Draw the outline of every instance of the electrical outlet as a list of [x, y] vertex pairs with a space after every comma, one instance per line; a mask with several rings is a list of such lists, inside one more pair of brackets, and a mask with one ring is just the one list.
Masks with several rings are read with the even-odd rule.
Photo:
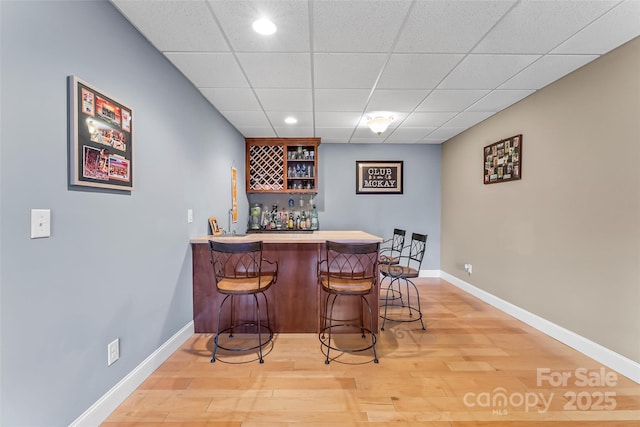
[[187, 218], [188, 223], [193, 223], [193, 209], [188, 209]]
[[120, 354], [119, 345], [119, 338], [108, 344], [108, 366], [112, 365], [115, 362], [119, 359], [119, 352]]

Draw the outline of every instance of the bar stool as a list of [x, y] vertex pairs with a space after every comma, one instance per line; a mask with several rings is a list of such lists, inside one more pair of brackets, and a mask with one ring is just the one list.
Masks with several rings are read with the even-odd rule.
[[[269, 261], [262, 258], [262, 242], [234, 243], [226, 243], [210, 241], [211, 261], [213, 268], [216, 289], [221, 294], [225, 295], [219, 306], [217, 324], [211, 363], [215, 362], [218, 348], [232, 352], [243, 352], [258, 349], [259, 362], [264, 364], [263, 355], [263, 347], [273, 339], [273, 333], [269, 321], [268, 301], [265, 292], [277, 281], [278, 263]], [[234, 333], [238, 328], [244, 333], [254, 330], [258, 337], [257, 343], [250, 339], [246, 347], [233, 347], [220, 344], [220, 336], [228, 331], [230, 339], [234, 337]], [[253, 300], [253, 320], [235, 320], [236, 305], [235, 298], [239, 296], [251, 296]], [[221, 329], [221, 316], [224, 306], [229, 301], [231, 314], [230, 325]], [[266, 322], [262, 319], [258, 295], [262, 295], [266, 311]], [[263, 271], [262, 266], [263, 262], [270, 264], [269, 271]]]
[[[319, 336], [322, 350], [326, 349], [326, 357], [325, 364], [330, 364], [330, 351], [335, 350], [344, 353], [351, 353], [360, 352], [372, 349], [374, 363], [378, 363], [377, 355], [375, 346], [377, 338], [373, 330], [373, 317], [370, 305], [365, 296], [373, 295], [378, 282], [379, 250], [380, 242], [361, 244], [343, 243], [327, 241], [325, 257], [318, 262], [317, 277], [322, 290], [326, 293], [322, 318], [322, 326]], [[371, 339], [363, 346], [355, 348], [339, 348], [336, 343], [332, 341], [333, 333], [346, 332], [354, 329], [359, 330], [363, 339], [369, 334]], [[336, 301], [339, 297], [344, 300], [348, 297], [357, 298], [359, 311], [354, 319], [337, 319], [334, 315], [334, 309], [338, 310], [340, 317], [344, 316], [351, 306], [336, 308]], [[367, 309], [369, 318], [367, 326], [364, 321], [364, 308], [365, 304]]]
[[[380, 330], [384, 330], [386, 320], [401, 322], [407, 322], [420, 321], [422, 326], [422, 330], [426, 330], [422, 318], [420, 299], [419, 293], [416, 285], [410, 279], [419, 277], [419, 272], [426, 248], [427, 235], [415, 233], [412, 233], [411, 242], [409, 246], [409, 254], [406, 256], [400, 256], [400, 261], [397, 265], [388, 264], [381, 265], [380, 272], [384, 279], [389, 277], [390, 281], [388, 286], [385, 290], [385, 296], [381, 298], [381, 308], [384, 307], [384, 314], [381, 316], [383, 320]], [[394, 307], [393, 314], [388, 311], [389, 307]], [[417, 305], [412, 305], [412, 299], [415, 299]], [[395, 302], [399, 300], [399, 305]], [[418, 316], [413, 316], [415, 312]]]

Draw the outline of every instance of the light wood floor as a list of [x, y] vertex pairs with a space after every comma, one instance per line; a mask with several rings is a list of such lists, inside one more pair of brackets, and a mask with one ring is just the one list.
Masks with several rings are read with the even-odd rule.
[[[331, 426], [491, 426], [640, 426], [640, 385], [439, 279], [418, 279], [427, 331], [422, 331], [418, 323], [388, 323], [378, 342], [379, 365], [371, 363], [371, 353], [340, 358], [326, 366], [316, 334], [282, 334], [275, 337], [274, 344], [263, 365], [240, 357], [221, 355], [222, 360], [211, 365], [212, 336], [196, 334], [181, 347], [106, 420], [104, 427], [127, 426], [294, 426], [310, 427]], [[545, 378], [556, 378], [571, 373], [564, 386], [553, 386]], [[589, 379], [609, 381], [605, 386], [581, 385], [585, 373]], [[538, 370], [546, 368], [548, 375], [541, 379]], [[506, 406], [494, 398], [502, 396], [507, 398]]]

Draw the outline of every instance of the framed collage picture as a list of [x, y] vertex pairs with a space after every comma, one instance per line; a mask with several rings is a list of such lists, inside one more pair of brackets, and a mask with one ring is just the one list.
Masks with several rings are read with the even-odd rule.
[[484, 157], [484, 184], [489, 184], [522, 179], [522, 133], [499, 141], [491, 144], [484, 147], [483, 151]]
[[130, 191], [134, 189], [133, 172], [134, 163], [133, 158], [133, 109], [121, 102], [74, 76], [68, 76], [69, 92], [69, 185], [74, 186], [81, 186]]

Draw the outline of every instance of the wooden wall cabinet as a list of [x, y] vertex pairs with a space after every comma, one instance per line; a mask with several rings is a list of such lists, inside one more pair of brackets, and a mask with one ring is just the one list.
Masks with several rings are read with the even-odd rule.
[[318, 147], [320, 143], [320, 138], [246, 138], [246, 193], [318, 193]]

